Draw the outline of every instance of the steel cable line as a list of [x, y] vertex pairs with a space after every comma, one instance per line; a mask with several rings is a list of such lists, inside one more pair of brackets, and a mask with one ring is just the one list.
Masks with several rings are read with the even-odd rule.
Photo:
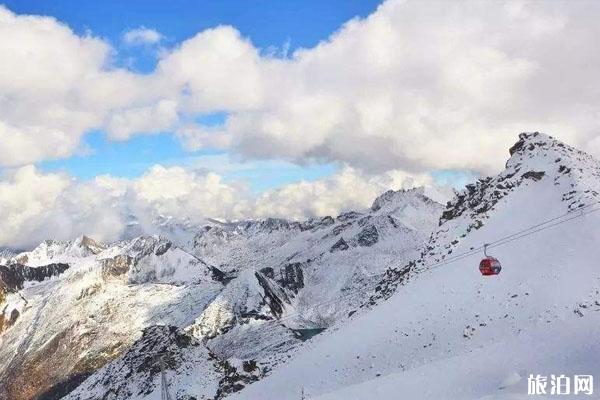
[[[498, 239], [492, 242], [488, 243], [488, 248], [499, 247], [503, 245], [522, 238], [559, 225], [595, 212], [600, 211], [600, 207], [585, 211], [587, 209], [600, 203], [600, 200], [581, 207], [575, 210], [571, 210], [559, 216], [554, 217]], [[485, 246], [478, 247], [461, 253], [432, 264], [427, 264], [419, 268], [424, 271], [430, 271], [440, 267], [469, 257], [481, 251]], [[339, 297], [318, 303], [317, 303], [307, 309], [314, 310], [318, 307], [338, 302], [355, 294], [349, 293]], [[300, 313], [286, 315], [278, 319], [268, 321], [276, 324], [302, 315]], [[374, 289], [381, 283], [380, 282], [368, 289], [369, 291]], [[569, 218], [562, 220], [561, 219], [573, 214], [576, 214]], [[409, 250], [407, 249], [399, 254], [406, 254]]]
[[[573, 214], [580, 212], [590, 207], [600, 204], [600, 201], [597, 201], [578, 208], [578, 209], [569, 211], [559, 216], [554, 217], [521, 230], [488, 243], [488, 248], [496, 247], [504, 241], [513, 237], [518, 236], [520, 237], [527, 236], [522, 234], [524, 234], [535, 229], [566, 217]], [[483, 245], [446, 258], [439, 262], [421, 268], [425, 268], [435, 266], [440, 263], [448, 263], [453, 262], [479, 252], [484, 249]], [[574, 217], [564, 220], [565, 222], [583, 215], [578, 214]], [[561, 222], [560, 222], [551, 226], [559, 225]]]

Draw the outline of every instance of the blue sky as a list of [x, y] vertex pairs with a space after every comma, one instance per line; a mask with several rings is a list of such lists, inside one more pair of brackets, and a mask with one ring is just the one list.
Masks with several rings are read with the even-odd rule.
[[[264, 53], [277, 51], [280, 57], [285, 48], [289, 53], [299, 48], [311, 48], [334, 33], [347, 21], [355, 17], [364, 17], [372, 13], [380, 4], [380, 0], [355, 0], [333, 1], [306, 0], [276, 1], [271, 0], [245, 1], [222, 0], [216, 1], [142, 1], [138, 0], [122, 1], [57, 1], [11, 0], [4, 3], [9, 9], [19, 14], [32, 14], [52, 16], [66, 24], [79, 35], [90, 33], [110, 43], [115, 50], [113, 63], [140, 73], [150, 73], [155, 67], [158, 57], [159, 46], [131, 46], [124, 42], [123, 35], [130, 30], [143, 27], [158, 31], [163, 37], [159, 47], [173, 48], [183, 41], [206, 29], [220, 25], [232, 25]], [[191, 152], [183, 148], [181, 142], [168, 132], [135, 136], [123, 142], [108, 140], [102, 131], [92, 131], [83, 136], [82, 151], [68, 158], [38, 162], [38, 166], [46, 171], [65, 171], [80, 179], [87, 180], [103, 174], [129, 178], [139, 177], [154, 164], [191, 166], [209, 164], [228, 181], [242, 179], [248, 182], [254, 191], [259, 192], [301, 180], [314, 180], [334, 174], [340, 167], [334, 164], [298, 166], [281, 160], [240, 162], [222, 151], [206, 150]], [[460, 171], [435, 171], [434, 176], [440, 183], [460, 187], [474, 178], [472, 174]], [[224, 123], [226, 114], [217, 113], [198, 117], [195, 122], [206, 127]]]
[[[529, 2], [508, 7], [502, 2], [486, 2], [483, 8], [470, 2], [381, 0], [229, 1], [104, 1], [10, 0], [0, 5], [0, 189], [4, 191], [0, 213], [16, 222], [0, 228], [0, 245], [22, 246], [51, 237], [69, 238], [94, 231], [101, 240], [116, 240], [123, 225], [107, 223], [135, 211], [150, 222], [157, 214], [201, 222], [206, 216], [230, 219], [278, 216], [300, 219], [317, 215], [336, 215], [343, 210], [367, 208], [380, 192], [409, 185], [431, 185], [431, 181], [459, 188], [482, 174], [489, 175], [501, 170], [520, 132], [543, 131], [598, 155], [597, 122], [589, 111], [598, 108], [597, 58], [593, 57], [600, 31], [600, 3]], [[76, 202], [90, 202], [78, 213], [70, 214]], [[58, 235], [54, 220], [69, 216]], [[125, 178], [95, 180], [99, 174]], [[440, 198], [451, 194], [442, 187]], [[288, 185], [303, 180], [318, 182]]]
[[[230, 0], [198, 1], [179, 0], [166, 2], [153, 0], [105, 1], [99, 2], [86, 0], [75, 3], [68, 1], [11, 0], [4, 3], [12, 11], [21, 14], [49, 15], [66, 24], [78, 34], [89, 32], [110, 42], [117, 51], [115, 63], [140, 72], [151, 72], [156, 64], [156, 49], [145, 46], [128, 46], [121, 40], [125, 32], [142, 26], [156, 30], [164, 36], [161, 46], [171, 47], [205, 29], [224, 24], [233, 25], [256, 46], [266, 52], [274, 48], [280, 51], [288, 45], [290, 52], [301, 47], [313, 47], [338, 29], [345, 22], [354, 17], [364, 17], [373, 12], [381, 1], [375, 0], [346, 0], [341, 2], [313, 0], [270, 1], [234, 1]], [[66, 159], [40, 162], [38, 166], [47, 171], [64, 170], [81, 179], [90, 179], [97, 175], [106, 174], [129, 178], [138, 176], [155, 164], [173, 165], [194, 163], [194, 159], [222, 154], [216, 151], [189, 152], [183, 149], [179, 141], [167, 133], [137, 136], [125, 142], [108, 141], [102, 132], [95, 131], [86, 135], [82, 153]], [[254, 190], [260, 191], [303, 179], [312, 180], [332, 174], [337, 168], [331, 164], [299, 167], [290, 163], [275, 162], [255, 162], [238, 171], [224, 170], [225, 179], [247, 179]], [[219, 114], [201, 117], [196, 121], [204, 125], [221, 124], [225, 116]]]
[[3, 3], [14, 12], [52, 16], [67, 24], [78, 34], [84, 34], [89, 31], [112, 42], [119, 52], [116, 62], [129, 65], [133, 57], [134, 63], [130, 66], [137, 71], [147, 72], [153, 69], [156, 59], [152, 51], [142, 48], [132, 48], [122, 45], [121, 39], [124, 32], [142, 26], [156, 30], [165, 36], [165, 45], [173, 46], [203, 30], [220, 25], [233, 25], [245, 36], [249, 37], [255, 46], [266, 50], [272, 46], [280, 48], [289, 43], [291, 51], [300, 47], [312, 47], [335, 31], [345, 22], [354, 17], [364, 17], [373, 12], [382, 1], [376, 0], [348, 0], [340, 1], [298, 0], [258, 0], [254, 1], [234, 0], [218, 0], [202, 1], [180, 0], [165, 1], [153, 0], [101, 1], [83, 0], [75, 2], [64, 0], [10, 0]]

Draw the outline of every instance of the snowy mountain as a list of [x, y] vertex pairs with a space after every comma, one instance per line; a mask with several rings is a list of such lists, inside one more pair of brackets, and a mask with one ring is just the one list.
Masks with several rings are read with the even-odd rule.
[[[143, 236], [111, 244], [102, 244], [84, 236], [71, 242], [46, 241], [33, 250], [13, 256], [4, 268], [8, 271], [2, 283], [23, 275], [19, 285], [6, 286], [2, 300], [4, 331], [0, 337], [0, 391], [12, 399], [59, 398], [85, 381], [70, 398], [98, 398], [107, 393], [118, 393], [117, 398], [153, 396], [157, 389], [157, 354], [164, 354], [163, 346], [170, 346], [169, 354], [181, 353], [176, 360], [166, 357], [166, 368], [173, 368], [172, 389], [186, 393], [203, 387], [207, 396], [224, 395], [258, 379], [281, 362], [307, 339], [355, 311], [367, 298], [389, 263], [405, 262], [415, 257], [437, 223], [442, 207], [415, 189], [387, 194], [376, 201], [373, 209], [299, 222], [275, 219], [226, 223], [213, 222], [203, 227], [175, 227], [167, 223], [160, 224], [163, 233], [177, 232], [173, 239], [157, 236]], [[212, 371], [190, 389], [190, 370], [203, 369]], [[154, 360], [148, 371], [138, 368], [148, 356]], [[116, 371], [136, 367], [122, 379]], [[21, 271], [34, 271], [38, 274], [32, 277]], [[318, 310], [314, 304], [330, 303]], [[180, 349], [182, 341], [189, 344]]]
[[[440, 399], [525, 398], [527, 374], [599, 374], [600, 275], [597, 269], [600, 211], [600, 162], [542, 133], [521, 134], [502, 173], [467, 186], [444, 207], [428, 198], [421, 189], [389, 191], [375, 199], [371, 208], [299, 222], [277, 219], [228, 222], [211, 221], [203, 226], [175, 223], [166, 216], [155, 228], [163, 236], [140, 236], [105, 245], [84, 237], [68, 242], [46, 241], [30, 252], [6, 255], [0, 274], [0, 399], [160, 399], [163, 378], [174, 399], [298, 399], [302, 390], [311, 399], [423, 398]], [[484, 242], [504, 266], [501, 275], [483, 278], [477, 269]]]
[[[368, 312], [360, 314], [315, 338], [302, 352], [264, 379], [232, 398], [237, 399], [277, 398], [297, 399], [302, 388], [309, 399], [394, 399], [400, 394], [407, 398], [432, 399], [527, 399], [527, 375], [532, 374], [598, 375], [600, 371], [600, 274], [598, 269], [600, 213], [596, 213], [600, 183], [600, 163], [586, 154], [542, 134], [534, 133], [520, 136], [502, 173], [468, 186], [448, 204], [440, 220], [440, 225], [416, 262], [391, 272], [381, 283], [383, 289], [373, 300], [380, 303]], [[490, 252], [500, 259], [504, 267], [498, 277], [482, 277], [477, 270], [478, 262], [483, 255], [479, 247], [490, 242]]]

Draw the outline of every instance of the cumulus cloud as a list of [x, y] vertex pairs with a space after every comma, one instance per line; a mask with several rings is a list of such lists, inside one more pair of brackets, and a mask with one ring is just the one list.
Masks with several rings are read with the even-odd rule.
[[437, 188], [432, 179], [428, 175], [409, 176], [399, 171], [391, 171], [381, 175], [369, 176], [351, 168], [346, 168], [330, 177], [314, 181], [305, 181], [289, 184], [275, 190], [265, 192], [256, 199], [253, 206], [253, 214], [259, 217], [277, 217], [301, 219], [313, 216], [337, 215], [344, 211], [355, 210], [360, 210], [370, 207], [374, 199], [386, 190], [408, 188], [416, 186], [428, 186], [428, 194], [441, 201], [445, 194]]
[[77, 36], [66, 26], [52, 18], [36, 16], [18, 16], [0, 5], [0, 102], [0, 166], [16, 166], [47, 159], [67, 157], [79, 150], [82, 136], [91, 129], [105, 127], [113, 114], [124, 113], [123, 119], [134, 128], [141, 126], [128, 112], [143, 107], [146, 100], [161, 110], [160, 101], [168, 97], [168, 91], [155, 79], [149, 79], [121, 69], [110, 68], [112, 48], [104, 41], [91, 36]]
[[160, 216], [170, 217], [180, 221], [187, 220], [198, 222], [208, 217], [223, 218], [241, 218], [248, 214], [248, 194], [244, 185], [232, 183], [225, 183], [219, 175], [211, 172], [198, 172], [180, 167], [165, 167], [158, 165], [151, 168], [145, 175], [131, 182], [130, 190], [131, 206], [138, 215], [148, 217], [152, 220]]
[[122, 193], [117, 190], [116, 180], [107, 181], [101, 178], [85, 183], [76, 183], [68, 175], [55, 173], [44, 174], [32, 166], [26, 166], [6, 174], [0, 182], [0, 246], [10, 246], [16, 248], [25, 248], [49, 238], [60, 239], [69, 239], [87, 232], [102, 240], [118, 237], [125, 226], [118, 204], [122, 201]]
[[337, 215], [343, 211], [368, 208], [376, 196], [386, 190], [424, 184], [435, 190], [430, 176], [412, 176], [396, 171], [377, 176], [368, 176], [358, 171], [348, 168], [322, 180], [293, 183], [257, 196], [243, 183], [225, 181], [216, 173], [156, 165], [139, 178], [130, 180], [101, 176], [91, 181], [79, 181], [62, 173], [44, 173], [32, 166], [21, 167], [6, 174], [0, 181], [0, 246], [27, 249], [48, 238], [66, 240], [82, 235], [88, 235], [102, 241], [113, 241], [131, 233], [128, 229], [133, 217], [140, 228], [134, 233], [155, 233], [156, 223], [167, 219], [175, 222], [201, 224], [208, 218], [231, 220], [251, 218], [278, 217], [301, 219], [314, 216]]
[[141, 26], [138, 28], [129, 30], [123, 34], [123, 40], [126, 44], [131, 45], [143, 45], [154, 44], [158, 43], [163, 39], [163, 35], [159, 32], [153, 29], [148, 28]]
[[[233, 27], [221, 26], [206, 30], [163, 53], [154, 72], [144, 76], [110, 66], [111, 46], [93, 36], [77, 36], [68, 27], [51, 18], [16, 15], [0, 7], [0, 164], [19, 165], [48, 158], [65, 157], [77, 150], [83, 133], [93, 128], [106, 130], [112, 139], [125, 140], [134, 134], [165, 130], [180, 136], [191, 150], [214, 146], [225, 147], [248, 158], [282, 158], [302, 164], [307, 160], [336, 161], [364, 171], [379, 172], [398, 170], [419, 173], [433, 169], [467, 169], [484, 172], [500, 168], [507, 149], [519, 131], [544, 130], [600, 155], [600, 141], [597, 136], [600, 83], [595, 77], [600, 64], [595, 40], [600, 34], [600, 2], [427, 2], [388, 0], [366, 19], [353, 19], [314, 48], [300, 49], [283, 59], [259, 49]], [[190, 124], [196, 114], [227, 111], [228, 119], [217, 132]], [[131, 31], [132, 40], [159, 40], [154, 34]]]
[[[600, 66], [600, 59], [592, 49], [600, 29], [590, 16], [600, 16], [599, 4], [556, 2], [505, 3], [388, 1], [365, 20], [352, 20], [328, 40], [313, 48], [296, 51], [290, 60], [276, 62], [264, 61], [266, 96], [259, 110], [235, 113], [227, 125], [233, 148], [244, 154], [257, 157], [282, 156], [300, 162], [308, 158], [341, 161], [368, 171], [395, 169], [410, 171], [449, 168], [488, 171], [498, 169], [516, 132], [527, 130], [545, 130], [585, 147], [595, 139], [598, 114], [584, 112], [585, 106], [600, 102], [593, 70]], [[572, 46], [574, 37], [578, 46]]]

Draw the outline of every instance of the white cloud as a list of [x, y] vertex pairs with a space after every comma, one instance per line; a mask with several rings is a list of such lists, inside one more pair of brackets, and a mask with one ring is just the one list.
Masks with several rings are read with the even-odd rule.
[[[0, 165], [14, 166], [72, 154], [79, 149], [81, 136], [91, 128], [105, 129], [112, 139], [127, 140], [131, 135], [170, 129], [191, 148], [224, 147], [247, 158], [283, 159], [304, 164], [307, 160], [334, 161], [374, 174], [396, 169], [418, 174], [434, 169], [466, 169], [485, 172], [500, 168], [508, 147], [520, 131], [543, 130], [600, 155], [596, 129], [600, 120], [600, 82], [596, 77], [600, 64], [596, 41], [600, 34], [600, 2], [427, 2], [388, 0], [367, 18], [351, 20], [329, 38], [313, 48], [298, 50], [284, 59], [260, 51], [233, 27], [221, 26], [203, 31], [163, 54], [154, 73], [143, 75], [110, 67], [112, 49], [105, 41], [89, 36], [80, 37], [53, 18], [15, 15], [3, 7], [0, 11]], [[229, 118], [221, 128], [208, 130], [189, 123], [197, 113], [226, 112]]]
[[[600, 58], [594, 50], [600, 28], [595, 21], [600, 15], [600, 4], [564, 2], [426, 2], [389, 0], [369, 17], [350, 21], [330, 38], [314, 48], [297, 50], [289, 60], [263, 56], [231, 27], [221, 27], [200, 33], [163, 58], [156, 74], [177, 76], [186, 92], [180, 99], [181, 109], [188, 112], [229, 111], [230, 117], [220, 131], [223, 140], [232, 150], [247, 157], [282, 158], [301, 163], [309, 159], [341, 162], [366, 171], [379, 172], [396, 169], [419, 172], [435, 169], [467, 169], [486, 172], [500, 168], [509, 145], [520, 131], [545, 130], [584, 148], [595, 139], [598, 114], [590, 111], [600, 103], [600, 87], [594, 73], [600, 66]], [[194, 149], [214, 145], [218, 135], [188, 128], [183, 140]]]
[[177, 103], [171, 100], [159, 100], [156, 104], [145, 105], [138, 107], [131, 107], [109, 117], [106, 126], [107, 132], [110, 138], [118, 140], [127, 140], [132, 132], [156, 133], [167, 131], [175, 126], [178, 118], [177, 107]]
[[264, 101], [264, 80], [269, 79], [265, 72], [265, 60], [261, 58], [257, 49], [234, 28], [227, 26], [220, 26], [212, 29], [208, 29], [185, 41], [177, 48], [163, 56], [155, 72], [155, 79], [169, 82], [177, 88], [181, 109], [189, 113], [205, 113], [224, 110], [233, 111], [257, 109]]
[[152, 86], [144, 78], [122, 70], [111, 69], [108, 65], [112, 48], [102, 40], [89, 36], [79, 37], [68, 28], [52, 18], [35, 16], [17, 16], [0, 5], [0, 89], [0, 166], [15, 166], [52, 158], [68, 157], [79, 149], [81, 136], [88, 130], [102, 126], [109, 113], [125, 107], [136, 106], [136, 99], [142, 98], [142, 93], [151, 98]]
[[153, 29], [147, 28], [141, 25], [141, 27], [134, 29], [128, 31], [123, 34], [123, 40], [126, 44], [131, 45], [141, 45], [154, 44], [158, 43], [163, 39], [163, 35], [157, 31]]
[[200, 224], [207, 218], [236, 219], [270, 217], [283, 217], [301, 219], [313, 216], [336, 215], [343, 211], [368, 208], [376, 196], [388, 189], [396, 189], [424, 184], [434, 189], [431, 178], [425, 175], [412, 177], [397, 171], [377, 176], [368, 176], [352, 169], [345, 169], [331, 176], [317, 181], [293, 183], [257, 196], [244, 183], [226, 182], [216, 173], [156, 165], [139, 178], [131, 180], [102, 176], [88, 182], [81, 182], [61, 173], [44, 173], [32, 166], [25, 166], [6, 174], [0, 181], [0, 246], [28, 249], [46, 239], [71, 239], [84, 234], [102, 241], [118, 240], [125, 233], [131, 216], [136, 218], [145, 232], [153, 233], [158, 217], [168, 217], [176, 221]]
[[431, 177], [424, 175], [413, 177], [398, 171], [392, 171], [382, 175], [374, 176], [369, 176], [350, 168], [346, 168], [330, 177], [315, 181], [305, 181], [289, 184], [272, 191], [268, 191], [257, 198], [253, 206], [253, 215], [260, 217], [278, 217], [298, 219], [302, 219], [313, 216], [335, 216], [345, 211], [354, 210], [360, 210], [370, 207], [374, 199], [383, 192], [390, 189], [399, 189], [426, 185], [435, 190], [435, 186]]
[[149, 217], [144, 219], [150, 221], [159, 216], [166, 216], [181, 220], [201, 221], [206, 217], [229, 218], [240, 218], [248, 213], [247, 193], [244, 186], [224, 183], [219, 175], [212, 173], [197, 172], [178, 167], [165, 167], [158, 165], [153, 167], [144, 175], [131, 183], [131, 207], [135, 209], [135, 215]]
[[26, 166], [7, 174], [0, 182], [0, 246], [4, 245], [19, 248], [30, 246], [48, 238], [67, 239], [86, 233], [102, 240], [115, 238], [121, 234], [124, 224], [118, 204], [123, 200], [115, 190], [114, 180], [109, 186], [101, 179], [87, 183], [77, 183], [66, 175], [53, 173], [49, 174], [42, 173], [33, 166]]

